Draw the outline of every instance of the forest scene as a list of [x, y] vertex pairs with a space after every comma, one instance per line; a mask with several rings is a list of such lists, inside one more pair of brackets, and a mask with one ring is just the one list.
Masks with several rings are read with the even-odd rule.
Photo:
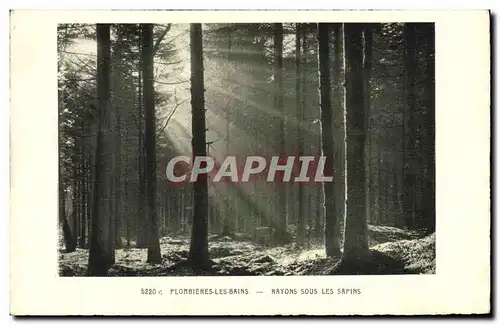
[[[434, 23], [288, 23], [136, 24], [60, 24], [57, 31], [59, 142], [59, 276], [197, 276], [412, 274], [435, 274], [435, 249], [435, 50]], [[334, 181], [289, 182], [265, 179], [216, 182], [214, 173], [200, 174], [196, 180], [174, 183], [167, 178], [169, 162], [177, 156], [213, 158], [219, 168], [227, 157], [324, 157], [323, 173]]]

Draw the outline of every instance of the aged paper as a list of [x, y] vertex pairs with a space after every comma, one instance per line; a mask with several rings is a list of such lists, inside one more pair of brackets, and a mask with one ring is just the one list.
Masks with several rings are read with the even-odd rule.
[[[490, 24], [489, 11], [248, 11], [238, 12], [212, 11], [41, 11], [19, 10], [11, 13], [10, 81], [11, 91], [11, 154], [10, 277], [10, 312], [14, 315], [375, 315], [481, 314], [490, 312]], [[135, 23], [176, 24], [230, 22], [252, 23], [295, 22], [375, 23], [394, 22], [435, 22], [436, 147], [436, 250], [436, 274], [302, 276], [208, 276], [108, 277], [64, 277], [58, 275], [58, 111], [57, 24]], [[239, 294], [215, 294], [221, 290], [231, 290]], [[357, 294], [338, 294], [344, 288]], [[143, 290], [154, 290], [155, 294], [145, 295]], [[304, 294], [309, 289], [315, 294]]]

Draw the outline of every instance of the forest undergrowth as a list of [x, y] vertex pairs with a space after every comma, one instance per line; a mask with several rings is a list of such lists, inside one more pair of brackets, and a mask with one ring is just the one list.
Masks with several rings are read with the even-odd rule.
[[[186, 263], [189, 251], [189, 237], [164, 237], [160, 239], [162, 258], [161, 264], [152, 265], [147, 263], [147, 249], [131, 248], [116, 249], [116, 262], [109, 271], [109, 276], [180, 276], [201, 275], [224, 276], [283, 275], [287, 276], [300, 275], [319, 275], [342, 274], [336, 267], [338, 259], [326, 257], [323, 243], [311, 239], [307, 247], [299, 247], [294, 243], [277, 247], [269, 247], [254, 243], [245, 234], [237, 234], [233, 236], [209, 235], [209, 253], [214, 265], [210, 270], [195, 271]], [[352, 274], [435, 274], [435, 233], [427, 236], [417, 232], [410, 232], [394, 227], [369, 225], [369, 240], [372, 259], [362, 272], [347, 272]], [[78, 249], [74, 252], [66, 253], [61, 247], [59, 257], [59, 275], [64, 276], [85, 276], [88, 262], [88, 249]]]

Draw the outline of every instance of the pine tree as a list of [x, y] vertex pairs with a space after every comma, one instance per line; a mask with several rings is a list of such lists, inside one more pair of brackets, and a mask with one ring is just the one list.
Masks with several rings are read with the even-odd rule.
[[[295, 49], [296, 84], [295, 86], [296, 96], [296, 108], [297, 130], [298, 155], [303, 156], [303, 149], [302, 128], [304, 127], [303, 118], [304, 120], [302, 97], [302, 69], [301, 40], [303, 39], [301, 24], [296, 22]], [[297, 243], [301, 246], [303, 246], [305, 241], [305, 222], [304, 199], [304, 190], [303, 185], [299, 184], [297, 197], [298, 203], [297, 226]]]
[[145, 113], [145, 148], [146, 152], [145, 156], [146, 164], [145, 168], [147, 196], [147, 210], [148, 232], [147, 236], [148, 240], [148, 255], [147, 259], [148, 263], [157, 264], [161, 262], [161, 257], [158, 234], [158, 226], [156, 204], [157, 195], [156, 166], [157, 162], [156, 151], [156, 124], [154, 95], [153, 52], [153, 24], [141, 24], [142, 40], [142, 44], [143, 82], [144, 95], [143, 96], [143, 105]]
[[363, 26], [359, 24], [344, 24], [345, 55], [346, 65], [345, 85], [346, 97], [346, 157], [347, 187], [346, 218], [345, 223], [343, 251], [341, 265], [345, 267], [361, 267], [370, 257], [368, 245], [366, 209], [366, 200], [365, 148], [366, 126], [364, 116], [365, 112], [365, 100], [363, 76], [363, 42], [362, 38]]
[[372, 203], [373, 203], [372, 196], [372, 162], [371, 158], [372, 154], [372, 145], [371, 122], [370, 124], [371, 116], [371, 86], [372, 62], [372, 51], [373, 37], [372, 24], [368, 23], [363, 25], [363, 38], [364, 44], [363, 67], [363, 73], [365, 104], [364, 102], [365, 112], [365, 128], [366, 132], [365, 137], [365, 164], [366, 180], [365, 184], [366, 190], [365, 189], [366, 201], [366, 210], [367, 220], [371, 220], [371, 214], [373, 210]]
[[[191, 95], [192, 117], [192, 139], [193, 157], [206, 156], [206, 127], [205, 116], [204, 93], [203, 43], [202, 38], [202, 28], [201, 24], [191, 24], [190, 29], [191, 77]], [[191, 240], [189, 255], [189, 259], [193, 267], [197, 267], [205, 268], [209, 265], [208, 242], [208, 186], [206, 174], [200, 174], [194, 184], [194, 212], [192, 225]]]
[[336, 214], [335, 189], [335, 180], [336, 176], [334, 172], [334, 151], [332, 121], [331, 85], [330, 76], [330, 63], [329, 48], [330, 24], [319, 23], [317, 27], [318, 40], [319, 82], [320, 105], [321, 127], [321, 135], [322, 155], [327, 159], [324, 168], [324, 175], [327, 177], [333, 177], [333, 182], [323, 182], [323, 191], [325, 218], [325, 243], [326, 253], [328, 257], [340, 256], [340, 216]]
[[109, 208], [109, 188], [110, 178], [108, 165], [109, 163], [105, 156], [106, 144], [104, 138], [104, 134], [109, 130], [109, 111], [110, 89], [110, 24], [97, 24], [97, 84], [98, 106], [98, 119], [97, 138], [94, 167], [93, 205], [92, 214], [92, 228], [90, 244], [88, 270], [88, 274], [94, 276], [105, 276], [114, 260], [113, 238], [110, 236], [112, 223]]
[[404, 188], [403, 199], [404, 215], [406, 219], [406, 227], [415, 228], [420, 217], [418, 190], [418, 185], [419, 181], [418, 176], [419, 170], [416, 143], [417, 130], [416, 129], [416, 89], [415, 85], [416, 75], [416, 67], [417, 63], [416, 58], [416, 32], [414, 23], [408, 23], [404, 25], [404, 37], [405, 51], [404, 55], [405, 65], [404, 90], [404, 171]]
[[[284, 106], [283, 83], [283, 23], [277, 23], [273, 25], [274, 45], [274, 67], [275, 103], [276, 111], [279, 112], [278, 133], [278, 139], [276, 149], [279, 156], [284, 158], [285, 152], [285, 113]], [[275, 184], [275, 188], [277, 192], [278, 201], [276, 205], [277, 215], [276, 243], [281, 244], [285, 243], [287, 240], [287, 196], [285, 184]]]

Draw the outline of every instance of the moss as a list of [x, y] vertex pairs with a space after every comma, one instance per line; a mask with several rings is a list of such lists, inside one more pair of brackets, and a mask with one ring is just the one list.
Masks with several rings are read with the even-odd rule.
[[435, 241], [436, 237], [434, 233], [421, 239], [408, 240], [404, 240], [376, 245], [372, 249], [389, 256], [404, 263], [406, 270], [411, 273], [428, 274], [435, 274]]

